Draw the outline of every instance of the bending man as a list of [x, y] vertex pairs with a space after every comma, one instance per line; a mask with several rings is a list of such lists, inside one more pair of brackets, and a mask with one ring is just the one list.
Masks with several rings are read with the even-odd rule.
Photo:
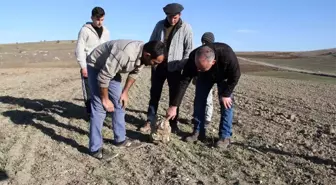
[[171, 107], [167, 111], [167, 118], [174, 118], [176, 115], [176, 108], [180, 105], [187, 88], [193, 77], [198, 76], [196, 87], [196, 93], [194, 109], [194, 131], [186, 140], [191, 142], [193, 141], [205, 139], [206, 134], [205, 125], [205, 112], [207, 97], [212, 87], [216, 82], [218, 89], [218, 94], [221, 106], [220, 113], [221, 116], [219, 126], [219, 138], [215, 145], [219, 147], [227, 148], [230, 143], [230, 139], [232, 135], [233, 104], [232, 95], [234, 89], [240, 77], [240, 67], [236, 56], [231, 47], [223, 43], [205, 44], [196, 49], [191, 53], [188, 61], [184, 68], [178, 91], [178, 95], [174, 100]]
[[[112, 40], [96, 47], [88, 57], [87, 62], [88, 66], [89, 86], [91, 90], [91, 98], [92, 96], [91, 107], [92, 111], [90, 119], [90, 137], [89, 148], [92, 156], [99, 159], [103, 158], [102, 143], [102, 129], [104, 120], [106, 116], [106, 112], [110, 112], [112, 115], [112, 120], [114, 136], [114, 144], [117, 146], [129, 146], [133, 143], [126, 139], [125, 118], [125, 110], [128, 100], [128, 91], [137, 78], [138, 74], [144, 65], [156, 65], [161, 63], [164, 59], [165, 45], [160, 41], [151, 41], [145, 44], [141, 41], [123, 40]], [[122, 91], [121, 87], [121, 73], [129, 73], [126, 83]]]

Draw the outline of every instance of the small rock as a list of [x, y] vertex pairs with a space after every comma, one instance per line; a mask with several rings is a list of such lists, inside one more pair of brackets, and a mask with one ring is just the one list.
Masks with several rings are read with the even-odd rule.
[[298, 132], [301, 134], [306, 134], [306, 130], [303, 129]]
[[296, 120], [296, 116], [293, 114], [292, 113], [289, 117], [290, 120], [295, 121]]

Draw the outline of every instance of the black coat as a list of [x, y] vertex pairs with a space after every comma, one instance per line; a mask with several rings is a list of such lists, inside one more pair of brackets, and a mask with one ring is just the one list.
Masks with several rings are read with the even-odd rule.
[[224, 97], [230, 97], [235, 87], [238, 82], [241, 75], [238, 60], [234, 52], [230, 46], [224, 43], [215, 42], [217, 43], [208, 44], [208, 46], [214, 49], [216, 62], [209, 71], [203, 72], [198, 72], [195, 62], [195, 56], [196, 52], [199, 48], [194, 49], [190, 54], [187, 62], [184, 67], [181, 78], [179, 87], [178, 94], [173, 101], [171, 106], [178, 106], [181, 104], [182, 100], [187, 88], [191, 81], [195, 76], [199, 76], [207, 79], [211, 83], [216, 83], [223, 87], [223, 90], [220, 95]]

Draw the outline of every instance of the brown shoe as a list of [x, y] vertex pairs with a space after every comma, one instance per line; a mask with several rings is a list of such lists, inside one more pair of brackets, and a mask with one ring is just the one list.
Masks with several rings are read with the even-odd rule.
[[185, 139], [186, 142], [193, 142], [197, 141], [199, 136], [199, 132], [194, 132], [187, 137]]
[[216, 142], [215, 146], [219, 148], [226, 149], [224, 150], [228, 149], [228, 147], [230, 144], [231, 143], [230, 138], [224, 138], [226, 139], [222, 138], [220, 139]]
[[151, 126], [150, 121], [147, 121], [140, 129], [141, 132], [146, 133], [151, 131]]
[[142, 145], [142, 143], [138, 142], [136, 142], [136, 141], [129, 138], [126, 138], [124, 141], [120, 142], [114, 142], [114, 145], [119, 148], [126, 148], [133, 147], [137, 147]]

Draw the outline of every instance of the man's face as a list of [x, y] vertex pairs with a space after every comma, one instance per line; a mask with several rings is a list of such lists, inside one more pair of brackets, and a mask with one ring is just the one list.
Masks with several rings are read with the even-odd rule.
[[204, 72], [209, 71], [214, 64], [215, 64], [215, 60], [211, 61], [209, 61], [205, 58], [207, 57], [201, 56], [195, 58], [195, 63], [198, 71], [200, 72]]
[[173, 26], [177, 24], [180, 18], [181, 14], [179, 13], [180, 14], [172, 15], [167, 15], [167, 19], [171, 26], [172, 25]]
[[152, 59], [150, 54], [145, 52], [143, 55], [142, 60], [143, 64], [145, 64], [147, 66], [152, 65], [150, 66], [154, 66], [162, 63], [164, 59], [164, 55], [161, 55], [154, 59]]
[[92, 22], [94, 26], [99, 28], [103, 26], [104, 16], [100, 17], [93, 16], [91, 17], [92, 21]]

